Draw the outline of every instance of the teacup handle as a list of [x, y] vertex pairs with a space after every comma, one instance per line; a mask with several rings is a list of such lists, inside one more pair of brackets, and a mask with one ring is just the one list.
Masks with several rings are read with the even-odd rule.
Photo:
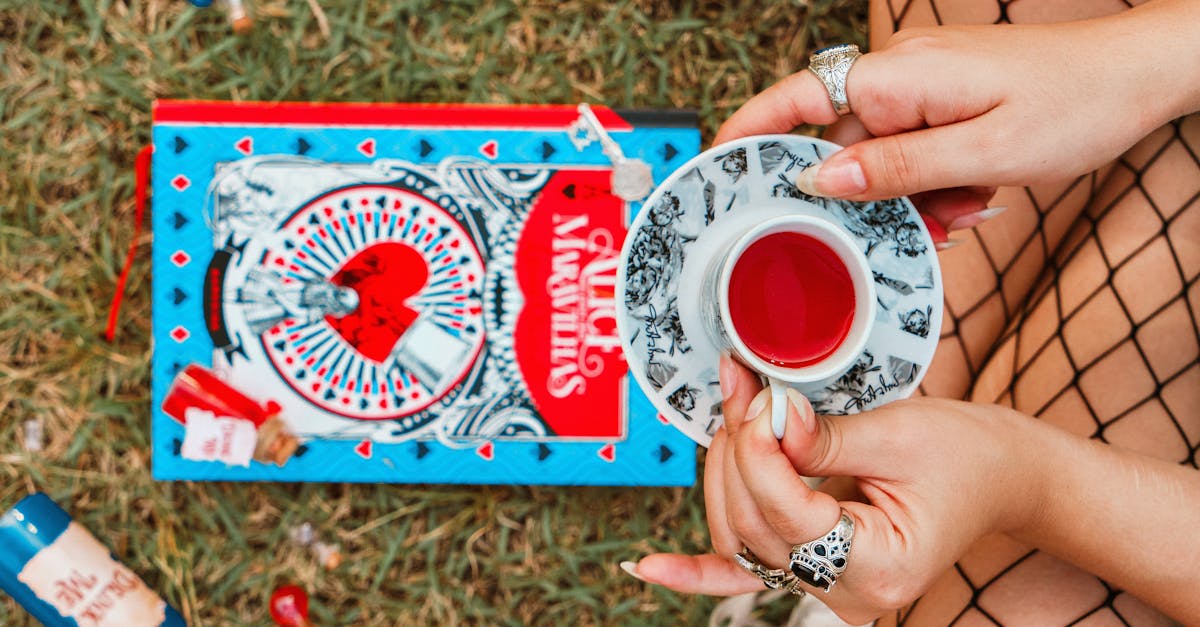
[[786, 393], [788, 387], [787, 383], [773, 377], [766, 377], [771, 391], [771, 402], [772, 410], [771, 421], [773, 433], [778, 440], [784, 438], [787, 416], [787, 409], [788, 399]]

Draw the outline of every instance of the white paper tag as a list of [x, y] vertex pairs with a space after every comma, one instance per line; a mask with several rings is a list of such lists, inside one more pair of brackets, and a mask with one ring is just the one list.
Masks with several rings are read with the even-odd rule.
[[226, 417], [217, 417], [213, 412], [196, 408], [188, 408], [185, 412], [186, 429], [180, 455], [185, 459], [196, 461], [220, 461], [232, 466], [248, 467], [253, 456], [257, 442], [257, 433], [255, 425], [248, 420]]
[[393, 355], [398, 363], [407, 370], [415, 372], [425, 386], [436, 389], [444, 383], [443, 379], [469, 356], [470, 345], [458, 337], [448, 332], [428, 317], [419, 317], [407, 330], [393, 349]]
[[63, 616], [74, 619], [81, 627], [157, 627], [165, 621], [165, 602], [134, 573], [111, 557], [110, 552], [79, 524], [72, 522], [52, 544], [35, 555], [18, 575], [18, 579], [32, 590], [39, 598], [52, 606]]

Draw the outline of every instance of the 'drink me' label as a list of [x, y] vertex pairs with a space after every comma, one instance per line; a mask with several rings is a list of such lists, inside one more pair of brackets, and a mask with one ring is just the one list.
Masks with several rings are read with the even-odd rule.
[[159, 627], [165, 620], [165, 602], [128, 568], [112, 559], [110, 552], [79, 524], [73, 522], [51, 545], [35, 555], [18, 575], [18, 579], [27, 586], [42, 600], [54, 607], [62, 616], [74, 619], [81, 627]]
[[228, 417], [218, 417], [213, 412], [191, 407], [185, 411], [186, 424], [184, 440], [181, 447], [181, 458], [196, 461], [219, 461], [231, 466], [249, 467], [257, 442], [257, 430], [252, 421]]

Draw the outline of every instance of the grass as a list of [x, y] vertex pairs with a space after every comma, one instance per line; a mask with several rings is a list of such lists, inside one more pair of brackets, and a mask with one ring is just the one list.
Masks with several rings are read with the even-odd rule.
[[[508, 624], [703, 623], [715, 601], [647, 587], [618, 571], [617, 562], [657, 550], [702, 551], [708, 546], [701, 489], [576, 489], [415, 486], [163, 484], [149, 479], [149, 246], [142, 246], [132, 278], [117, 343], [109, 345], [98, 338], [133, 221], [133, 154], [148, 141], [153, 98], [189, 98], [340, 101], [597, 102], [623, 107], [682, 107], [700, 110], [707, 140], [726, 116], [754, 93], [803, 66], [808, 50], [826, 43], [864, 40], [865, 4], [859, 0], [727, 2], [567, 1], [260, 1], [256, 31], [246, 37], [232, 37], [219, 9], [196, 10], [183, 0], [0, 0], [0, 508], [6, 508], [30, 490], [46, 490], [198, 626], [266, 624], [266, 601], [274, 585], [295, 580], [310, 591], [318, 624], [471, 623]], [[343, 546], [347, 561], [334, 572], [323, 571], [307, 551], [286, 541], [287, 528], [304, 520]], [[22, 422], [35, 418], [46, 424], [46, 451], [30, 456], [21, 448]], [[23, 625], [32, 622], [11, 600], [0, 594], [0, 625]], [[319, 4], [328, 26], [324, 32], [313, 7]]]

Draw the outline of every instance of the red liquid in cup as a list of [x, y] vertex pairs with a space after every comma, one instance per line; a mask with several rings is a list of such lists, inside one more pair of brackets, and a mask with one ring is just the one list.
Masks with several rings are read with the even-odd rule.
[[731, 274], [728, 295], [732, 325], [747, 348], [764, 361], [785, 368], [797, 368], [816, 364], [834, 353], [848, 335], [853, 321], [856, 302], [853, 283], [847, 267], [829, 246], [808, 235], [792, 232], [781, 232], [768, 235], [750, 244], [735, 263]]

